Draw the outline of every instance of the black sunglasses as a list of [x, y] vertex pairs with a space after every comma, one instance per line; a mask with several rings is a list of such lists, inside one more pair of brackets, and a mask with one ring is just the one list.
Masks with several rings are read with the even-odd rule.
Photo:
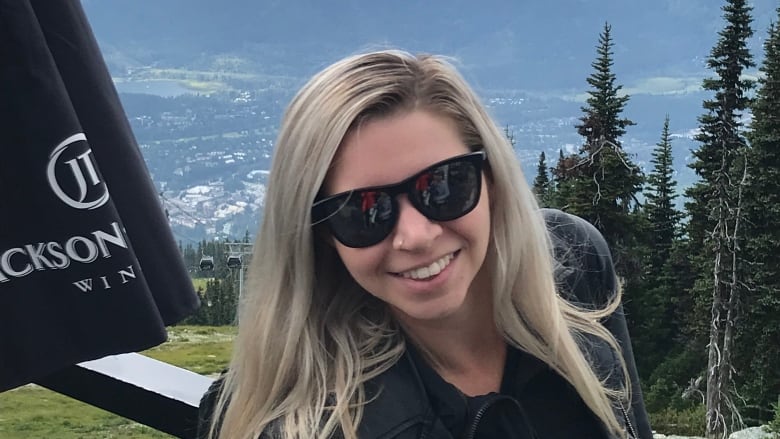
[[374, 245], [384, 240], [393, 230], [397, 222], [399, 209], [396, 197], [400, 194], [406, 194], [411, 204], [428, 219], [435, 221], [450, 221], [468, 214], [478, 203], [481, 191], [481, 174], [483, 162], [487, 159], [485, 151], [480, 150], [451, 158], [437, 163], [396, 184], [355, 189], [337, 194], [315, 201], [312, 207], [312, 226], [323, 224], [328, 226], [333, 236], [344, 245], [353, 248], [362, 248]]

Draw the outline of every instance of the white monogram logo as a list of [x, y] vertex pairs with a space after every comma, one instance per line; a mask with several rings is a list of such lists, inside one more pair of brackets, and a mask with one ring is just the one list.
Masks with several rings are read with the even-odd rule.
[[[47, 168], [47, 178], [50, 186], [59, 199], [73, 208], [86, 210], [97, 209], [106, 203], [110, 197], [105, 183], [101, 181], [97, 173], [92, 157], [92, 152], [90, 148], [75, 154], [74, 158], [61, 162], [67, 165], [74, 179], [78, 193], [73, 197], [65, 192], [57, 178], [56, 170], [62, 155], [71, 146], [81, 141], [86, 142], [86, 137], [82, 132], [69, 137], [55, 147], [51, 154]], [[88, 187], [87, 180], [89, 180], [90, 187]], [[87, 200], [88, 194], [91, 199]]]

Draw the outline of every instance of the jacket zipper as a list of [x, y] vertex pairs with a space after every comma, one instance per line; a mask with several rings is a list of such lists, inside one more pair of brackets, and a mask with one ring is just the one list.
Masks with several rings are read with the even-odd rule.
[[623, 401], [618, 401], [620, 408], [625, 420], [629, 435], [632, 436], [628, 439], [634, 438], [632, 439], [638, 439], [638, 435], [636, 433], [628, 415], [627, 411], [624, 406], [622, 402]]
[[482, 417], [484, 416], [488, 409], [496, 403], [503, 400], [508, 400], [514, 402], [511, 398], [502, 395], [498, 395], [497, 397], [491, 399], [478, 410], [473, 419], [467, 435], [462, 438], [467, 439], [473, 439], [475, 435]]
[[479, 409], [473, 420], [467, 435], [463, 439], [473, 439], [481, 419], [484, 415], [488, 408], [493, 404], [495, 400], [493, 400]]

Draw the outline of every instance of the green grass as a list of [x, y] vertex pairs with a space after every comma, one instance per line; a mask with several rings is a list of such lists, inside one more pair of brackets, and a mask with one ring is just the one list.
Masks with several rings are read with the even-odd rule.
[[[172, 438], [171, 436], [97, 408], [37, 386], [29, 385], [0, 394], [0, 439], [36, 439], [40, 438], [75, 439], [100, 439], [127, 438], [131, 439]], [[211, 327], [184, 326], [169, 328], [169, 341], [142, 354], [203, 374], [216, 374], [227, 366], [236, 329], [232, 327]]]
[[235, 336], [236, 327], [215, 327], [183, 326], [169, 328], [169, 341], [157, 347], [147, 350], [144, 354], [156, 359], [205, 375], [216, 374], [223, 370], [228, 364], [232, 350], [232, 341]]
[[193, 285], [196, 290], [201, 289], [205, 291], [207, 282], [209, 281], [213, 281], [213, 278], [194, 278], [192, 279]]
[[26, 439], [49, 438], [71, 439], [92, 438], [171, 438], [171, 436], [110, 413], [40, 387], [31, 385], [0, 394], [0, 437], [7, 439]]

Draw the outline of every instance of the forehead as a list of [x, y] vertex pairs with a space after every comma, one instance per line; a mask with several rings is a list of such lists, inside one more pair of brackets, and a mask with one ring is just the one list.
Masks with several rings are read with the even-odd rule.
[[357, 188], [395, 183], [439, 161], [468, 152], [468, 148], [461, 139], [455, 123], [451, 119], [421, 110], [410, 112], [370, 121], [358, 127], [347, 135], [339, 148], [325, 182], [325, 190], [329, 195]]

